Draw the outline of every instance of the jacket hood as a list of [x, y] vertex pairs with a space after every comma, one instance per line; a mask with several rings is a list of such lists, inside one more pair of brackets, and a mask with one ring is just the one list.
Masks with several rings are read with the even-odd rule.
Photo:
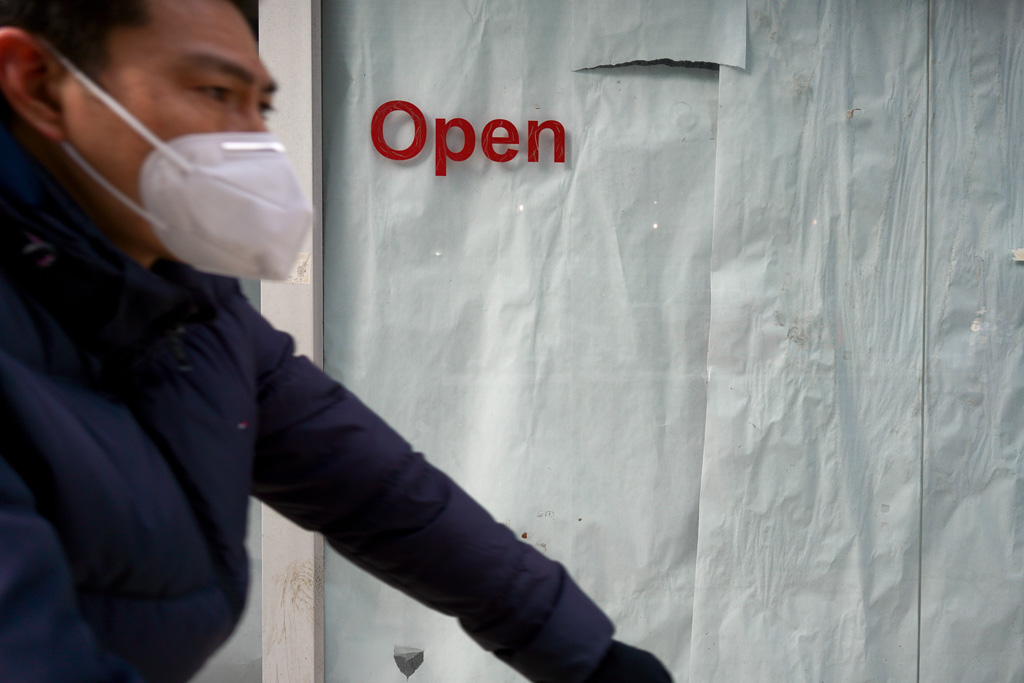
[[186, 265], [162, 260], [149, 271], [120, 251], [101, 231], [56, 179], [19, 144], [5, 125], [0, 125], [0, 254], [0, 266], [48, 310], [75, 341], [107, 365], [112, 362], [122, 365], [158, 338], [188, 322], [209, 319], [213, 314], [216, 288], [210, 282], [223, 279], [201, 274]]

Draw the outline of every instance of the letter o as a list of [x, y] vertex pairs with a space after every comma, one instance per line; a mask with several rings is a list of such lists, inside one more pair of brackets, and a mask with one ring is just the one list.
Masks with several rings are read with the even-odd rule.
[[[371, 136], [374, 146], [380, 154], [389, 159], [396, 160], [408, 160], [417, 156], [425, 146], [427, 133], [426, 121], [423, 114], [416, 106], [409, 102], [396, 100], [387, 102], [380, 106], [376, 111], [373, 117], [371, 127]], [[396, 150], [389, 146], [385, 139], [383, 129], [385, 120], [389, 114], [399, 110], [408, 113], [414, 122], [415, 130], [414, 139], [410, 146], [402, 150]]]

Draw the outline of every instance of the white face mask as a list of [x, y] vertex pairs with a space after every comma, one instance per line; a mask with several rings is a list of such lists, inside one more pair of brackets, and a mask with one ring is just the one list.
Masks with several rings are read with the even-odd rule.
[[85, 87], [154, 147], [140, 169], [139, 184], [142, 207], [97, 172], [69, 143], [62, 144], [69, 155], [93, 179], [152, 225], [157, 237], [175, 257], [203, 271], [237, 277], [284, 279], [290, 273], [296, 256], [312, 224], [313, 209], [303, 193], [281, 143], [270, 133], [207, 133], [182, 136], [163, 142], [118, 102], [55, 50], [58, 59]]

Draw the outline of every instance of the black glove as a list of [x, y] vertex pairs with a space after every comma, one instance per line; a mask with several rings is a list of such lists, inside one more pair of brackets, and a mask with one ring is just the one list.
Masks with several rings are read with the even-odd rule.
[[672, 683], [672, 677], [658, 659], [652, 654], [617, 641], [613, 641], [611, 646], [595, 672], [585, 683]]

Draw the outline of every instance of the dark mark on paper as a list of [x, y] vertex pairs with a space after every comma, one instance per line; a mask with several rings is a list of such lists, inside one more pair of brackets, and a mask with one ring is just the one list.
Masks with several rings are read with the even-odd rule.
[[405, 675], [408, 679], [422, 664], [424, 660], [424, 650], [417, 648], [413, 648], [396, 645], [394, 649], [394, 659], [401, 673]]

